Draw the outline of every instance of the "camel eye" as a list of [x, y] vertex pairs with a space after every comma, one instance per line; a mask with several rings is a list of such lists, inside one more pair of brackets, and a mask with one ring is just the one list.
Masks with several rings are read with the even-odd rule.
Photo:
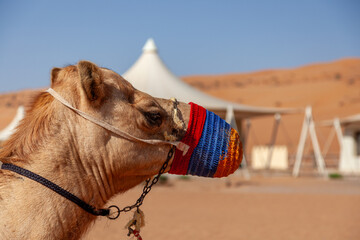
[[146, 118], [150, 125], [160, 127], [160, 126], [162, 123], [162, 117], [160, 113], [158, 112], [145, 112], [144, 114]]

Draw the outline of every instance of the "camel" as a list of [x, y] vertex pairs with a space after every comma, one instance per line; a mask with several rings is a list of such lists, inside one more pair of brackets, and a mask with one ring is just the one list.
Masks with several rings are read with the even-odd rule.
[[[35, 98], [15, 132], [4, 144], [0, 152], [0, 162], [11, 163], [40, 175], [67, 190], [79, 198], [99, 209], [104, 207], [110, 198], [139, 184], [149, 177], [156, 175], [166, 159], [172, 145], [166, 144], [148, 144], [123, 138], [89, 121], [65, 106], [47, 92], [42, 92]], [[184, 124], [180, 124], [173, 118], [173, 101], [156, 98], [137, 90], [116, 72], [87, 61], [80, 61], [76, 65], [51, 69], [51, 87], [73, 106], [98, 118], [138, 138], [177, 141], [184, 136], [189, 120], [190, 105], [179, 102], [177, 110], [182, 113]], [[87, 230], [96, 217], [88, 213], [72, 202], [38, 183], [11, 171], [0, 170], [0, 239], [79, 239]]]

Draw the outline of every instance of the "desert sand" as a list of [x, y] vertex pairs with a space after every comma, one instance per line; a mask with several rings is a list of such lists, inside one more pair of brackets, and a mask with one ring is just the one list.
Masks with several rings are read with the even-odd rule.
[[[360, 179], [354, 180], [326, 180], [318, 178], [303, 178], [295, 179], [288, 177], [270, 177], [254, 176], [248, 181], [244, 180], [240, 175], [236, 175], [231, 178], [233, 185], [228, 188], [224, 179], [208, 179], [195, 177], [189, 180], [173, 180], [172, 185], [155, 186], [144, 202], [142, 209], [145, 213], [146, 226], [140, 232], [144, 240], [155, 239], [163, 239], [186, 240], [190, 239], [203, 240], [213, 239], [246, 240], [260, 240], [264, 239], [273, 240], [318, 240], [322, 239], [333, 240], [353, 240], [360, 239]], [[89, 233], [85, 236], [84, 240], [94, 240], [127, 239], [124, 225], [132, 218], [132, 213], [122, 214], [119, 220], [98, 219]], [[130, 191], [113, 199], [110, 204], [117, 204], [121, 206], [132, 204], [137, 198], [141, 192], [141, 188], [137, 187]]]

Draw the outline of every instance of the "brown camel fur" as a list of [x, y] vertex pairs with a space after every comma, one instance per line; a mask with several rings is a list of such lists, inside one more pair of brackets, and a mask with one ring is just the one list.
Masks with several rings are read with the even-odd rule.
[[[108, 200], [114, 195], [125, 191], [139, 184], [149, 177], [157, 174], [166, 159], [171, 145], [154, 145], [126, 140], [83, 118], [57, 101], [48, 93], [43, 92], [36, 97], [16, 131], [4, 145], [0, 152], [0, 160], [5, 163], [12, 163], [38, 174], [66, 189], [84, 201], [98, 208], [104, 208]], [[51, 73], [51, 87], [75, 107], [113, 125], [118, 128], [139, 138], [165, 140], [170, 138], [180, 140], [185, 132], [172, 118], [173, 104], [170, 100], [157, 99], [137, 90], [117, 73], [105, 68], [101, 68], [90, 62], [80, 61], [77, 65], [53, 69]], [[0, 170], [0, 239], [79, 239], [96, 217], [88, 213], [73, 203], [38, 183], [7, 170]], [[178, 107], [183, 114], [186, 128], [188, 122], [190, 108], [188, 104], [180, 103]]]

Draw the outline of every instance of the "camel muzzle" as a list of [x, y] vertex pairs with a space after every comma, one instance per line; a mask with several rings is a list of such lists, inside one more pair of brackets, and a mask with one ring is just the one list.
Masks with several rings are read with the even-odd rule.
[[191, 175], [216, 178], [225, 177], [231, 174], [237, 169], [241, 163], [243, 154], [242, 150], [242, 146], [238, 132], [217, 115], [194, 103], [190, 103], [191, 107], [189, 123], [186, 134], [181, 141], [184, 145], [188, 145], [189, 149], [186, 153], [177, 149], [175, 153], [174, 159], [169, 173], [180, 175]]

